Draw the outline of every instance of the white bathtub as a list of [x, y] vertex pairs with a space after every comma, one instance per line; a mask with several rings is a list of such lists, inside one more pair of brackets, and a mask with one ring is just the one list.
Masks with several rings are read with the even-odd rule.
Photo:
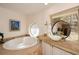
[[31, 47], [37, 44], [37, 38], [29, 37], [23, 37], [19, 38], [13, 39], [9, 41], [8, 41], [3, 44], [3, 48], [10, 50], [18, 50]]

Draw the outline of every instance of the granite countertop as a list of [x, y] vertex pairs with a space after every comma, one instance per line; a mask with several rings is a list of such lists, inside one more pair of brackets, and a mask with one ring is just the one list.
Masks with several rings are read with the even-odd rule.
[[51, 38], [46, 35], [42, 35], [38, 37], [39, 39], [40, 40], [49, 44], [63, 50], [70, 53], [74, 55], [79, 55], [79, 43], [77, 42], [70, 41], [64, 40], [55, 41], [51, 39]]

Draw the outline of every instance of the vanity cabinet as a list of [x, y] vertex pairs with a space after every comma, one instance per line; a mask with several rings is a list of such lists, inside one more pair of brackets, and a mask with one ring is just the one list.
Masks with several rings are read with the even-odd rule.
[[72, 55], [72, 54], [67, 52], [55, 47], [53, 47], [53, 55]]
[[44, 42], [42, 42], [42, 54], [45, 55], [52, 55], [53, 53], [53, 51], [52, 46]]
[[42, 42], [42, 54], [45, 55], [72, 55], [72, 54], [60, 49], [48, 44], [44, 42]]

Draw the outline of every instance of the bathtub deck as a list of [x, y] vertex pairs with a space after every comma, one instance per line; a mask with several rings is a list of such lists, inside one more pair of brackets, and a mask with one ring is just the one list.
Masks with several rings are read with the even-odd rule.
[[20, 50], [8, 50], [3, 48], [1, 44], [0, 47], [0, 55], [41, 55], [42, 53], [41, 46], [42, 45], [38, 44], [32, 47], [28, 48], [27, 48]]

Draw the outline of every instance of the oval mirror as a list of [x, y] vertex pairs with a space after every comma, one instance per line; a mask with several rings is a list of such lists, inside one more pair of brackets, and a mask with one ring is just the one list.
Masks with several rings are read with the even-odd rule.
[[56, 39], [58, 38], [58, 41], [60, 39], [64, 39], [68, 37], [70, 35], [71, 29], [69, 23], [68, 23], [64, 21], [61, 20], [56, 22], [55, 21], [54, 25], [53, 25], [51, 30], [53, 35], [55, 35], [53, 36], [57, 38]]
[[39, 26], [36, 24], [31, 24], [29, 27], [29, 33], [31, 37], [37, 37], [39, 34]]

